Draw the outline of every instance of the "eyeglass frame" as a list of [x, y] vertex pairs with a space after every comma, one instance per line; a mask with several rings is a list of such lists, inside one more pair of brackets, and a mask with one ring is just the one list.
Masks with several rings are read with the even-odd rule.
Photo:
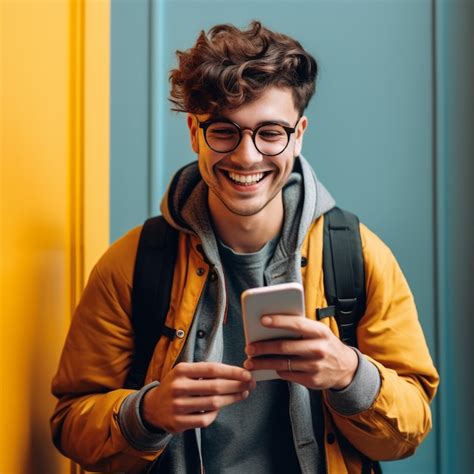
[[[282, 123], [271, 121], [266, 121], [262, 123], [257, 127], [253, 129], [246, 127], [242, 127], [237, 123], [225, 117], [220, 117], [212, 118], [201, 122], [196, 115], [195, 117], [199, 126], [203, 131], [204, 138], [207, 145], [211, 150], [217, 153], [229, 153], [238, 148], [241, 143], [243, 136], [243, 130], [248, 130], [252, 132], [251, 138], [255, 148], [262, 155], [271, 157], [280, 155], [287, 149], [292, 134], [295, 133], [297, 126], [302, 116], [299, 116], [294, 127], [290, 127], [280, 124]], [[228, 123], [233, 125], [237, 128], [239, 135], [239, 139], [234, 147], [227, 151], [219, 151], [214, 149], [209, 143], [207, 139], [207, 128], [214, 123], [220, 123], [218, 122]], [[287, 142], [284, 148], [279, 152], [275, 154], [266, 154], [261, 152], [256, 143], [257, 132], [263, 127], [270, 125], [277, 125], [283, 128], [287, 135]]]

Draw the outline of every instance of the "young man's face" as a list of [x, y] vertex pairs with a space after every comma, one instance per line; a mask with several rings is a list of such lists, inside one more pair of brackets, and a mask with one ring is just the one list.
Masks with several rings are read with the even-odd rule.
[[[198, 154], [200, 172], [209, 189], [209, 204], [211, 213], [215, 219], [229, 213], [240, 216], [252, 216], [262, 212], [268, 204], [282, 206], [281, 191], [292, 171], [294, 159], [301, 151], [303, 134], [307, 125], [307, 117], [302, 117], [298, 121], [298, 112], [295, 108], [291, 91], [286, 88], [270, 87], [258, 99], [221, 115], [239, 125], [242, 130], [242, 138], [236, 149], [225, 153], [213, 151], [205, 141], [203, 129], [198, 124], [213, 118], [209, 115], [187, 116], [193, 150]], [[252, 131], [264, 122], [275, 122], [297, 129], [290, 136], [288, 144], [282, 153], [275, 156], [269, 156], [260, 152], [274, 147], [273, 141], [278, 140], [286, 141], [286, 134], [277, 139], [272, 136], [277, 135], [272, 127], [261, 129], [261, 137], [258, 141], [261, 151], [257, 150], [252, 139]], [[226, 138], [233, 133], [224, 127], [208, 130], [208, 141], [216, 139], [218, 145], [232, 142], [232, 138]]]

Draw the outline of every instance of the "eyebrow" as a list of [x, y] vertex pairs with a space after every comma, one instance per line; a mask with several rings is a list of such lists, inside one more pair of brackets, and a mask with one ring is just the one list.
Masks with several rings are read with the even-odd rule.
[[[293, 126], [288, 122], [284, 120], [273, 119], [275, 120], [265, 120], [258, 122], [254, 128], [256, 128], [262, 125], [271, 124], [277, 124], [289, 127]], [[234, 121], [227, 117], [220, 115], [215, 117], [210, 117], [207, 121], [211, 120], [214, 121], [218, 121], [220, 120], [225, 121], [229, 121], [235, 123], [236, 123], [242, 128], [249, 128], [247, 127], [242, 127], [242, 125], [237, 122]]]

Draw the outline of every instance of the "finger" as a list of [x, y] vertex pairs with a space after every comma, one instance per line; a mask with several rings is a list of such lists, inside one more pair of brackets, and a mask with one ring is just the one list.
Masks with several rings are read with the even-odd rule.
[[277, 371], [278, 375], [283, 379], [290, 382], [294, 382], [305, 386], [313, 390], [323, 390], [328, 389], [332, 387], [331, 381], [327, 380], [323, 377], [314, 375], [307, 372], [290, 371]]
[[271, 340], [256, 342], [246, 346], [245, 350], [248, 356], [254, 357], [268, 354], [279, 355], [283, 355], [287, 356], [291, 355], [305, 357], [318, 357], [323, 349], [319, 347], [320, 345], [318, 339], [299, 339], [295, 340], [291, 339], [278, 339], [274, 340]]
[[302, 359], [294, 357], [290, 358], [273, 357], [261, 358], [257, 358], [247, 359], [244, 363], [245, 367], [250, 370], [272, 369], [278, 372], [282, 372], [286, 371], [290, 372], [308, 372], [312, 370], [307, 359]]
[[179, 363], [173, 370], [177, 373], [175, 374], [194, 379], [212, 379], [219, 378], [247, 382], [251, 380], [251, 374], [246, 370], [240, 367], [220, 363], [210, 362], [195, 362], [193, 363]]
[[200, 380], [189, 380], [187, 394], [201, 396], [224, 395], [239, 393], [253, 389], [252, 388], [252, 381], [245, 382], [225, 379], [204, 379]]
[[183, 415], [176, 417], [174, 429], [170, 430], [171, 433], [175, 433], [184, 431], [189, 429], [200, 428], [204, 428], [208, 426], [214, 422], [218, 414], [217, 410], [213, 412], [209, 412], [190, 414]]
[[305, 317], [297, 317], [289, 315], [264, 315], [261, 319], [262, 325], [266, 327], [284, 329], [296, 332], [296, 334], [305, 338], [316, 338], [324, 336], [327, 332], [329, 330], [326, 325], [318, 321], [315, 321]]
[[219, 395], [209, 396], [189, 397], [183, 398], [175, 401], [174, 408], [178, 414], [199, 414], [202, 412], [210, 412], [217, 411], [228, 405], [244, 400], [249, 396], [249, 390], [229, 395]]

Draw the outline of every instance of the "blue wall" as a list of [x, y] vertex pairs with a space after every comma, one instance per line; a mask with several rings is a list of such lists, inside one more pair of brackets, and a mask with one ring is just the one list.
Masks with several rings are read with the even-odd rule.
[[433, 405], [435, 429], [412, 459], [385, 464], [384, 472], [445, 473], [471, 472], [474, 467], [472, 399], [474, 392], [467, 362], [474, 354], [467, 337], [474, 335], [468, 302], [470, 274], [474, 262], [470, 242], [474, 239], [471, 212], [474, 193], [469, 183], [473, 176], [473, 69], [474, 2], [412, 0], [376, 2], [362, 1], [266, 1], [172, 0], [153, 2], [116, 0], [112, 2], [111, 167], [111, 234], [113, 239], [158, 211], [160, 199], [173, 172], [194, 158], [188, 142], [184, 115], [169, 112], [167, 73], [175, 64], [174, 51], [192, 46], [200, 30], [225, 21], [244, 27], [254, 18], [273, 28], [296, 37], [319, 60], [320, 74], [316, 96], [307, 112], [311, 126], [305, 136], [304, 154], [342, 207], [352, 210], [390, 245], [400, 263], [415, 295], [426, 337], [443, 377], [440, 393]]
[[148, 1], [140, 0], [114, 0], [111, 4], [111, 125], [111, 132], [110, 151], [111, 149], [110, 230], [112, 240], [136, 224], [144, 221], [149, 213], [149, 191], [151, 184], [149, 169], [150, 155], [150, 126], [151, 102], [150, 51], [151, 47], [150, 34], [150, 6]]

